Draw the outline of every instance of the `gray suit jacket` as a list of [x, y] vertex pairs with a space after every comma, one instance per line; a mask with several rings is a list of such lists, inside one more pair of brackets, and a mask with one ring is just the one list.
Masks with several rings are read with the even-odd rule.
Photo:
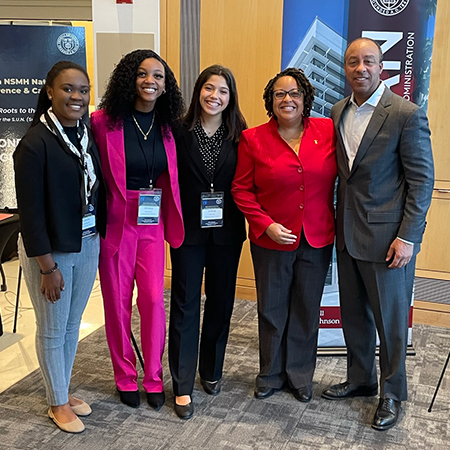
[[373, 114], [356, 155], [351, 171], [348, 166], [348, 160], [339, 126], [342, 114], [349, 101], [348, 97], [335, 104], [331, 112], [337, 134], [337, 146], [336, 151], [339, 179], [337, 201], [337, 227], [336, 245], [338, 250], [342, 250], [345, 246], [352, 257], [360, 260], [384, 263], [389, 246], [397, 236], [415, 244], [415, 254], [419, 251], [426, 222], [426, 214], [430, 204], [434, 180], [434, 170], [428, 121], [425, 112], [416, 105], [403, 99], [386, 88]]

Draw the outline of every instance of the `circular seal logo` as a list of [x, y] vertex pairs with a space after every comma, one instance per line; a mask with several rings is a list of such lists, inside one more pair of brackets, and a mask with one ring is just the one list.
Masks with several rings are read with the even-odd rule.
[[63, 33], [58, 37], [57, 42], [57, 46], [61, 53], [67, 55], [71, 55], [75, 54], [78, 50], [80, 45], [78, 38], [74, 34], [70, 33]]
[[386, 16], [393, 16], [398, 14], [402, 12], [408, 5], [410, 0], [370, 0], [372, 7], [380, 14]]

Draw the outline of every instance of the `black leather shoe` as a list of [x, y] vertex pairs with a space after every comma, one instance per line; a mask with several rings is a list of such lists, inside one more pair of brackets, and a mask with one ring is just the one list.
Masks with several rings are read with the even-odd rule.
[[174, 408], [177, 415], [180, 419], [187, 420], [191, 418], [193, 416], [194, 412], [194, 405], [192, 401], [189, 404], [185, 405], [178, 405], [174, 399]]
[[260, 399], [264, 399], [268, 398], [274, 394], [275, 390], [274, 388], [268, 387], [255, 387], [254, 392], [254, 394], [255, 398]]
[[378, 407], [374, 416], [374, 420], [371, 428], [382, 431], [392, 428], [396, 424], [398, 420], [401, 408], [401, 402], [390, 398], [380, 398], [379, 402]]
[[213, 381], [208, 381], [201, 379], [200, 380], [201, 384], [205, 392], [210, 395], [215, 396], [219, 394], [221, 390], [221, 380]]
[[306, 403], [310, 402], [312, 398], [312, 390], [310, 386], [305, 386], [307, 387], [302, 387], [297, 389], [291, 388], [291, 391], [293, 395], [298, 401]]
[[165, 402], [165, 394], [163, 390], [162, 392], [148, 393], [147, 394], [147, 401], [150, 406], [157, 411], [161, 409]]
[[128, 406], [135, 408], [139, 407], [140, 403], [140, 395], [138, 390], [134, 391], [122, 391], [118, 389], [116, 390], [118, 391], [120, 398], [121, 402], [127, 405]]
[[358, 397], [369, 397], [377, 395], [378, 391], [378, 387], [377, 382], [369, 386], [365, 385], [361, 386], [355, 386], [347, 381], [342, 383], [330, 386], [329, 388], [324, 390], [321, 395], [323, 398], [331, 400], [341, 400], [349, 398]]

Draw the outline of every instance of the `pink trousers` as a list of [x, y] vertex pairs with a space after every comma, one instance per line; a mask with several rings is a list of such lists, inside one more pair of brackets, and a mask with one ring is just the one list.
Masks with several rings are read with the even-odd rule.
[[[164, 350], [166, 326], [164, 303], [164, 231], [161, 215], [159, 225], [137, 225], [139, 191], [127, 191], [126, 216], [121, 243], [116, 254], [108, 258], [100, 256], [99, 273], [104, 304], [106, 336], [111, 356], [117, 388], [123, 391], [134, 391], [138, 389], [137, 381], [136, 356], [130, 341], [131, 329], [132, 296], [135, 282], [137, 287], [137, 304], [140, 315], [141, 343], [145, 367], [143, 386], [146, 392], [163, 392], [162, 367], [161, 360]], [[114, 210], [107, 213], [114, 214]]]

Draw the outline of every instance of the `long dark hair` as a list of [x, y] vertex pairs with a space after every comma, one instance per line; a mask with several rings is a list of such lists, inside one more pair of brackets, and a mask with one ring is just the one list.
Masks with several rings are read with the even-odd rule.
[[234, 76], [230, 69], [219, 65], [212, 65], [202, 71], [196, 81], [193, 91], [191, 102], [188, 111], [183, 120], [190, 130], [192, 130], [200, 118], [202, 109], [200, 102], [200, 93], [203, 86], [209, 79], [212, 75], [222, 76], [226, 81], [229, 91], [229, 103], [227, 107], [222, 113], [223, 119], [228, 131], [226, 138], [236, 142], [238, 141], [241, 133], [247, 126], [245, 119], [240, 111], [236, 83]]
[[180, 89], [173, 73], [167, 64], [158, 54], [151, 50], [144, 50], [140, 49], [132, 52], [124, 56], [116, 66], [109, 79], [105, 92], [99, 105], [99, 109], [104, 109], [109, 118], [109, 124], [110, 128], [115, 128], [120, 121], [127, 115], [132, 113], [137, 96], [136, 87], [136, 79], [138, 69], [143, 60], [150, 58], [155, 58], [164, 66], [165, 74], [165, 90], [167, 91], [158, 98], [155, 107], [159, 121], [163, 127], [168, 126], [172, 126], [176, 121], [180, 119], [184, 112], [184, 105]]
[[267, 114], [270, 117], [274, 116], [273, 107], [273, 99], [274, 85], [279, 78], [286, 76], [290, 76], [295, 79], [299, 89], [301, 89], [304, 93], [304, 102], [303, 117], [309, 117], [313, 105], [315, 88], [310, 82], [302, 70], [297, 68], [287, 68], [278, 74], [268, 82], [264, 90], [263, 97]]
[[[52, 105], [47, 93], [47, 87], [53, 87], [54, 80], [65, 70], [72, 69], [78, 70], [84, 74], [90, 84], [89, 76], [85, 68], [71, 61], [60, 61], [55, 63], [46, 76], [46, 80], [45, 84], [41, 89], [38, 98], [36, 109], [30, 128], [36, 125], [40, 120], [41, 115], [47, 111]], [[88, 113], [81, 119], [87, 123], [88, 117]]]

